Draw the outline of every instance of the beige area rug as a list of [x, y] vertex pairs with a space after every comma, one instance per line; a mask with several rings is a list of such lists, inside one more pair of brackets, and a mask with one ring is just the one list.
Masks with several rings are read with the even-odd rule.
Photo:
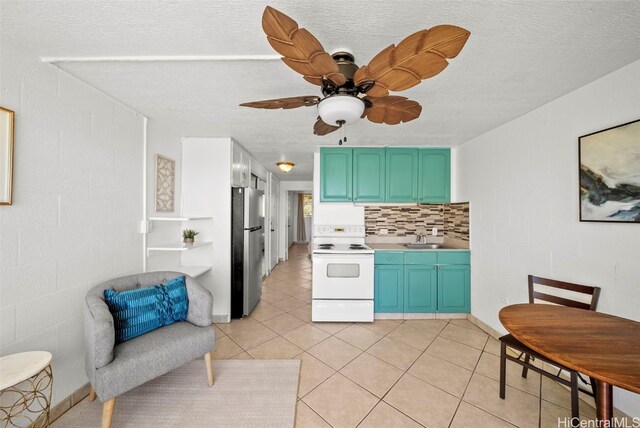
[[[294, 427], [296, 403], [300, 365], [300, 360], [234, 360], [214, 361], [215, 383], [213, 387], [208, 387], [204, 361], [199, 359], [117, 397], [112, 426], [116, 428], [125, 427], [275, 427]], [[86, 399], [67, 412], [53, 424], [53, 428], [100, 427], [102, 404], [99, 400], [92, 402]]]

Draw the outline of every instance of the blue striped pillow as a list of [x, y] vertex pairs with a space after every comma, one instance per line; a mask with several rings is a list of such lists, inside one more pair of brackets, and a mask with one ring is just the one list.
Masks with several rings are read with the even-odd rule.
[[116, 344], [124, 342], [174, 322], [186, 320], [188, 309], [188, 299], [185, 276], [180, 276], [162, 284], [149, 287], [122, 291], [118, 292], [110, 289], [104, 290], [105, 300], [114, 319], [115, 337]]

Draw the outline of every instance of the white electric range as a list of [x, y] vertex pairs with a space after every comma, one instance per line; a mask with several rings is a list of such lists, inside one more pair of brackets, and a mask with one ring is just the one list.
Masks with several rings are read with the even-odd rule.
[[372, 322], [374, 314], [373, 302], [374, 286], [374, 250], [365, 245], [365, 227], [358, 225], [337, 226], [333, 225], [314, 225], [312, 261], [313, 265], [312, 286], [312, 321], [319, 322]]

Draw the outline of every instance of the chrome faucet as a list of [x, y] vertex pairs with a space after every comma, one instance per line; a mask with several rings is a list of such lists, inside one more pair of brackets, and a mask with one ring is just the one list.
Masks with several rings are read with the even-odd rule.
[[427, 238], [426, 235], [422, 234], [424, 235], [416, 235], [417, 241], [416, 239], [416, 243], [426, 243]]

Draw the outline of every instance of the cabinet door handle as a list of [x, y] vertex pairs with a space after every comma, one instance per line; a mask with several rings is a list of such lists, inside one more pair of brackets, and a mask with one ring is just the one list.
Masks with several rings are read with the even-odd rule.
[[380, 267], [376, 265], [375, 268], [376, 270]]
[[391, 257], [387, 257], [387, 260], [390, 261], [391, 261]]

